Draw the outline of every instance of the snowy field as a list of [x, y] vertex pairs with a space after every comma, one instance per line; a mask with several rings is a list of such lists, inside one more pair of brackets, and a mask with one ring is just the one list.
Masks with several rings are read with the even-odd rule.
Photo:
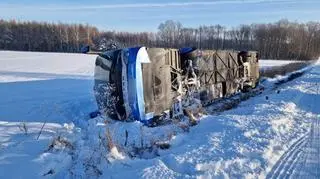
[[[48, 53], [20, 52], [0, 51], [0, 139], [0, 178], [37, 178], [41, 177], [43, 165], [50, 166], [50, 161], [45, 161], [48, 155], [43, 153], [48, 147], [53, 137], [57, 136], [61, 133], [68, 133], [68, 129], [63, 126], [66, 123], [70, 123], [75, 122], [86, 117], [88, 113], [96, 109], [95, 103], [92, 90], [93, 83], [92, 79], [94, 66], [95, 56], [76, 54]], [[39, 132], [45, 121], [46, 123], [40, 136]], [[16, 168], [20, 168], [18, 173]]]
[[300, 61], [288, 60], [277, 60], [265, 59], [261, 59], [260, 61], [259, 59], [259, 64], [261, 68], [268, 68], [276, 66], [281, 66], [286, 65], [290, 63], [293, 63], [298, 62]]
[[[319, 107], [320, 103], [320, 64], [317, 63], [307, 70], [303, 76], [280, 86], [274, 86], [281, 77], [266, 80], [263, 84], [267, 88], [260, 95], [243, 102], [237, 108], [217, 114], [202, 116], [198, 125], [187, 129], [180, 123], [153, 128], [144, 127], [138, 122], [127, 123], [112, 121], [99, 117], [89, 120], [88, 113], [96, 109], [92, 88], [93, 84], [92, 80], [95, 55], [49, 53], [13, 52], [0, 51], [0, 178], [158, 178], [256, 178], [260, 177], [281, 178], [289, 177], [310, 178], [320, 178], [320, 155], [319, 151], [320, 137]], [[170, 149], [153, 148], [154, 142], [165, 142], [170, 143]], [[111, 136], [115, 148], [108, 149], [107, 144], [110, 140], [107, 136]], [[129, 137], [125, 140], [126, 132]], [[262, 67], [265, 61], [261, 60]], [[206, 110], [211, 113], [210, 107]]]

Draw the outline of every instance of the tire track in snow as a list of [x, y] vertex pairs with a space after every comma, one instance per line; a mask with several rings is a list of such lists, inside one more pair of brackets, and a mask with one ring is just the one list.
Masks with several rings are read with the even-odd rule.
[[304, 151], [303, 153], [303, 149], [300, 149], [300, 151], [298, 155], [294, 160], [292, 165], [288, 168], [286, 172], [283, 172], [281, 176], [278, 177], [281, 178], [285, 178], [283, 177], [289, 178], [287, 177], [293, 175], [296, 170], [297, 167], [300, 161], [305, 159], [305, 156], [306, 158]]
[[290, 168], [291, 165], [293, 165], [293, 159], [301, 152], [301, 148], [306, 145], [306, 141], [308, 134], [306, 134], [298, 140], [293, 144], [290, 147], [280, 158], [277, 162], [273, 167], [269, 173], [268, 172], [267, 178], [279, 178], [285, 169]]
[[309, 142], [304, 151], [305, 153], [305, 157], [303, 161], [304, 162], [300, 164], [300, 168], [295, 170], [293, 177], [294, 178], [319, 178], [320, 174], [320, 119], [318, 118], [319, 119], [314, 119], [314, 121], [312, 124], [312, 126], [310, 134], [310, 138]]
[[300, 161], [297, 162], [296, 166], [292, 169], [292, 173], [291, 176], [295, 176], [299, 175], [299, 173], [302, 169], [303, 171], [303, 166], [305, 165], [307, 157], [306, 156], [306, 152], [304, 152], [300, 155], [303, 155], [300, 157]]
[[291, 146], [287, 152], [281, 156], [281, 157], [278, 161], [274, 166], [267, 176], [267, 178], [319, 178], [320, 174], [320, 119], [315, 119], [312, 123], [311, 129], [309, 133], [301, 138]]

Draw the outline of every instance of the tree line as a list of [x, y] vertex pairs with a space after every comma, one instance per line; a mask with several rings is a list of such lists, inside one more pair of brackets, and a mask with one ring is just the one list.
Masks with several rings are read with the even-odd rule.
[[44, 23], [34, 22], [21, 22], [0, 20], [0, 49], [7, 50], [37, 51], [58, 52], [80, 52], [81, 47], [89, 45], [94, 50], [106, 50], [109, 44], [114, 43], [122, 47], [139, 46], [176, 48], [187, 47], [196, 47], [202, 49], [224, 49], [247, 50], [254, 50], [259, 51], [261, 58], [270, 59], [285, 59], [306, 60], [318, 58], [320, 55], [320, 22], [315, 22], [299, 23], [286, 20], [281, 20], [274, 23], [266, 23], [246, 25], [241, 25], [231, 28], [227, 28], [221, 25], [201, 26], [197, 28], [192, 28], [184, 27], [180, 22], [169, 20], [160, 24], [157, 32], [141, 32], [137, 33], [129, 32], [105, 31], [99, 31], [96, 27], [85, 24]]
[[0, 20], [0, 49], [9, 50], [34, 51], [59, 52], [78, 52], [83, 44], [93, 45], [93, 37], [96, 37], [99, 33], [98, 29], [94, 27], [87, 25], [76, 24], [72, 25], [64, 24], [61, 23], [57, 24], [48, 23], [28, 22], [16, 22], [15, 20], [9, 21]]

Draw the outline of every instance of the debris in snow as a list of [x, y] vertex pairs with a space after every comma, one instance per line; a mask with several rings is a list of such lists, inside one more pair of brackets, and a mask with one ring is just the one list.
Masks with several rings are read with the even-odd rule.
[[41, 136], [43, 129], [47, 122], [46, 120], [42, 125], [38, 135], [37, 138], [38, 141], [40, 136]]
[[68, 123], [70, 124], [64, 123], [64, 125], [63, 125], [66, 130], [67, 128], [67, 131], [71, 133], [73, 130], [75, 126], [74, 123]]
[[50, 169], [48, 172], [42, 175], [43, 176], [51, 175], [55, 173], [53, 169]]
[[125, 130], [125, 141], [124, 146], [127, 146], [128, 140], [128, 132], [129, 131]]
[[115, 147], [112, 147], [109, 154], [107, 155], [110, 157], [107, 157], [112, 159], [110, 160], [111, 162], [113, 158], [115, 160], [121, 160], [125, 159], [125, 155], [124, 157], [118, 150], [117, 147], [113, 146]]
[[197, 122], [196, 118], [191, 110], [187, 109], [184, 110], [187, 115], [189, 119], [189, 124], [192, 126], [197, 125], [198, 122]]
[[180, 128], [184, 131], [182, 132], [189, 132], [190, 130], [190, 126], [189, 125], [179, 121], [178, 120], [175, 124]]
[[168, 141], [158, 141], [160, 142], [155, 142], [155, 144], [153, 145], [155, 145], [159, 148], [164, 150], [165, 149], [169, 149], [171, 145], [170, 144]]
[[24, 132], [25, 135], [29, 134], [28, 133], [28, 129], [25, 122], [24, 122], [19, 125], [19, 129], [23, 132]]
[[49, 146], [47, 150], [44, 151], [47, 152], [54, 150], [52, 149], [67, 149], [74, 150], [74, 147], [67, 139], [60, 136], [56, 137], [58, 138], [53, 139], [53, 140]]
[[111, 151], [112, 148], [116, 148], [115, 147], [110, 131], [110, 130], [108, 127], [105, 134], [106, 136], [108, 149]]

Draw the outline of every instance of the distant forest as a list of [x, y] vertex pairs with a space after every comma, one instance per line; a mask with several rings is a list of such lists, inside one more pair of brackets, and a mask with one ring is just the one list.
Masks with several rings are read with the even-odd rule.
[[231, 28], [227, 28], [221, 25], [201, 26], [197, 28], [191, 28], [185, 27], [179, 22], [169, 20], [159, 25], [157, 32], [141, 32], [137, 33], [129, 32], [107, 31], [100, 31], [95, 27], [89, 25], [77, 24], [49, 23], [10, 21], [0, 20], [0, 50], [42, 51], [47, 52], [79, 52], [82, 47], [88, 45], [94, 50], [105, 50], [109, 43], [115, 43], [122, 47], [138, 46], [159, 47], [170, 47], [174, 48], [187, 47], [195, 47], [203, 49], [224, 49], [247, 50], [254, 50], [259, 51], [261, 58], [268, 59], [283, 59], [306, 60], [318, 58], [320, 55], [320, 23], [316, 22], [300, 23], [283, 20], [273, 23], [261, 24], [241, 25]]

